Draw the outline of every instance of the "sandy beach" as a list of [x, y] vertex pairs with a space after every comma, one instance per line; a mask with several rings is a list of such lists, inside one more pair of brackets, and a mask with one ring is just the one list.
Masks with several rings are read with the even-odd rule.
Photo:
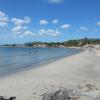
[[87, 50], [86, 51], [79, 53], [79, 54], [64, 58], [48, 64], [42, 66], [34, 69], [32, 69], [25, 71], [20, 72], [4, 77], [0, 78], [0, 95], [5, 97], [16, 96], [17, 99], [15, 100], [41, 100], [42, 96], [42, 94], [50, 90], [54, 90], [60, 88], [67, 88], [84, 85], [85, 84], [93, 84], [97, 86], [99, 91], [100, 75], [100, 57], [98, 53], [100, 51], [96, 52], [91, 52]]

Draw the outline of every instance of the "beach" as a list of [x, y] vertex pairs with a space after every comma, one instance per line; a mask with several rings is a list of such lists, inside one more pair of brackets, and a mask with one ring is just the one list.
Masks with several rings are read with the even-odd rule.
[[61, 88], [67, 88], [79, 86], [86, 84], [93, 84], [97, 86], [97, 87], [99, 91], [100, 77], [100, 60], [99, 51], [95, 52], [96, 51], [91, 52], [88, 50], [86, 50], [82, 52], [72, 56], [66, 57], [50, 63], [43, 65], [40, 67], [34, 69], [30, 69], [12, 74], [5, 77], [1, 77], [0, 80], [0, 95], [5, 97], [16, 96], [17, 99], [15, 100], [40, 100], [42, 99], [42, 95], [48, 91], [53, 90], [55, 90]]

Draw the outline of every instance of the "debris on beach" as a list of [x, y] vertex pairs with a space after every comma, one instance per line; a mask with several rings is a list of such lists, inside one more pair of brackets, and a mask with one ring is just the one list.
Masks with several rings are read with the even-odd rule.
[[15, 96], [7, 98], [6, 98], [2, 96], [0, 96], [0, 100], [15, 100], [17, 98]]
[[49, 93], [45, 93], [43, 96], [43, 99], [41, 100], [70, 100], [71, 99], [67, 92], [67, 91], [58, 90], [58, 91], [53, 92]]
[[96, 85], [90, 84], [85, 84], [81, 86], [76, 88], [66, 89], [61, 89], [53, 91], [49, 91], [49, 92], [43, 94], [43, 96], [42, 100], [100, 100], [100, 90], [99, 90], [94, 86]]
[[80, 89], [84, 91], [94, 91], [98, 90], [96, 86], [93, 84], [83, 84], [79, 86]]

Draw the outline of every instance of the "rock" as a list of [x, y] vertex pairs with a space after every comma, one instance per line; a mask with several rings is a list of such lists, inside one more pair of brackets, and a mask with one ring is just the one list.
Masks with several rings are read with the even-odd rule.
[[68, 94], [67, 91], [58, 90], [58, 91], [53, 92], [49, 93], [45, 93], [43, 96], [42, 100], [71, 100], [71, 98]]

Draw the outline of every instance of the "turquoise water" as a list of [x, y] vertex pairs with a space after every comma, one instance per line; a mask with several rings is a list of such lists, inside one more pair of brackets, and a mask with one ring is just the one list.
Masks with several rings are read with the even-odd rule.
[[15, 71], [19, 71], [26, 68], [37, 67], [36, 65], [45, 63], [49, 61], [58, 59], [63, 57], [68, 56], [81, 52], [81, 50], [80, 49], [76, 49], [62, 48], [2, 48], [1, 46], [0, 51], [0, 75], [7, 73], [11, 73]]

